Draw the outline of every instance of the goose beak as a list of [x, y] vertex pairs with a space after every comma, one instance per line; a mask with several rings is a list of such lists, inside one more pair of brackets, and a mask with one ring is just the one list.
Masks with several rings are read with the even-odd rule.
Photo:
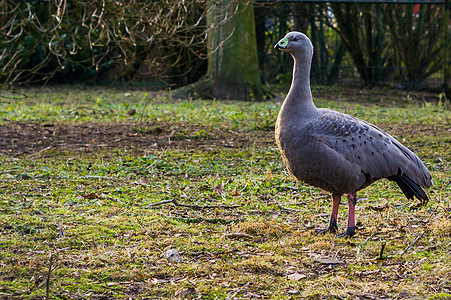
[[287, 46], [289, 41], [288, 40], [287, 38], [284, 38], [280, 40], [274, 47], [276, 49], [286, 49]]

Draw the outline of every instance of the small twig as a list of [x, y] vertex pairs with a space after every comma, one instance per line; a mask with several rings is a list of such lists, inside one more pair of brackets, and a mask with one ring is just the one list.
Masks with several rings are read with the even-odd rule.
[[216, 208], [227, 208], [225, 209], [236, 208], [241, 207], [241, 205], [194, 205], [181, 203], [174, 199], [173, 198], [173, 203], [177, 206], [192, 208], [197, 209], [202, 209], [209, 208], [207, 209]]
[[[31, 98], [31, 96], [26, 94], [15, 93], [19, 95], [17, 97], [15, 96], [10, 96], [0, 95], [0, 97], [6, 99], [10, 99], [15, 100], [20, 99], [24, 97], [27, 98]], [[10, 103], [8, 102], [1, 102], [4, 103]]]
[[46, 284], [46, 299], [49, 300], [50, 298], [50, 281], [52, 269], [53, 263], [53, 259], [54, 257], [53, 252], [50, 256], [50, 260], [49, 264], [47, 277]]
[[166, 216], [166, 217], [179, 221], [189, 224], [194, 223], [201, 223], [206, 222], [204, 223], [219, 224], [229, 224], [243, 221], [243, 219], [235, 219], [227, 220], [220, 218], [190, 218], [178, 217]]
[[291, 211], [300, 212], [304, 210], [298, 209], [297, 209], [286, 207], [280, 204], [277, 204], [279, 208], [284, 210]]
[[426, 224], [430, 221], [432, 217], [436, 215], [436, 212], [438, 207], [435, 207], [431, 212], [428, 217], [426, 221], [424, 221], [424, 224]]
[[172, 200], [165, 200], [150, 204], [145, 207], [152, 207], [161, 205], [171, 203], [175, 202], [174, 201], [174, 199], [170, 199]]
[[52, 148], [54, 146], [49, 146], [45, 148], [40, 150], [40, 151], [35, 152], [35, 153], [28, 155], [28, 157], [32, 157], [37, 155], [48, 150]]
[[144, 113], [147, 108], [147, 107], [151, 101], [167, 91], [170, 90], [170, 87], [166, 88], [167, 89], [162, 90], [155, 95], [148, 98], [148, 99], [144, 105], [140, 116], [140, 122], [142, 122], [143, 117]]
[[389, 208], [389, 204], [387, 203], [384, 204], [379, 206], [370, 206], [370, 209], [377, 211], [382, 211], [388, 208]]
[[17, 168], [11, 169], [0, 171], [0, 174], [12, 172], [13, 171], [19, 169], [18, 166]]
[[418, 234], [414, 241], [402, 251], [398, 254], [401, 255], [405, 254], [408, 250], [412, 249], [419, 240], [420, 239], [424, 236], [426, 230], [424, 231], [420, 234]]
[[356, 254], [358, 258], [360, 255], [360, 251], [367, 243], [374, 235], [374, 233], [372, 234], [360, 244], [359, 243], [359, 247]]
[[241, 207], [241, 205], [204, 205], [186, 204], [178, 202], [175, 198], [170, 200], [164, 200], [154, 203], [148, 205], [145, 207], [153, 207], [166, 204], [170, 204], [171, 203], [175, 205], [175, 206], [191, 208], [196, 209], [202, 209], [221, 208], [227, 208], [225, 209], [236, 208]]
[[90, 179], [101, 179], [112, 180], [117, 179], [117, 178], [105, 176], [93, 175], [87, 175], [89, 176], [85, 176], [81, 178]]
[[1, 227], [5, 227], [5, 226], [9, 225], [10, 221], [14, 218], [14, 216], [10, 218], [4, 222], [2, 222]]
[[227, 294], [229, 294], [233, 292], [233, 294], [232, 294], [228, 297], [226, 298], [229, 299], [235, 299], [235, 297], [238, 293], [242, 293], [241, 292], [246, 290], [246, 289], [250, 284], [250, 282], [249, 282], [247, 283], [246, 283], [243, 287], [236, 290], [237, 291], [232, 291]]
[[255, 240], [257, 238], [249, 234], [238, 232], [236, 233], [232, 233], [224, 234], [224, 237], [229, 238], [243, 238]]
[[377, 259], [382, 260], [383, 258], [383, 252], [386, 245], [386, 243], [384, 240], [381, 245], [381, 248], [379, 254], [379, 258]]
[[13, 296], [13, 294], [6, 293], [0, 292], [0, 296]]

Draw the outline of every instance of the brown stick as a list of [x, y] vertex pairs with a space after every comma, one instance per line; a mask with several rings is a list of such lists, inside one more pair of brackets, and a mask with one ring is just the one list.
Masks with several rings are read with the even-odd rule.
[[287, 207], [280, 204], [277, 204], [279, 208], [284, 210], [298, 212], [304, 211], [301, 209], [296, 209]]
[[172, 199], [170, 200], [165, 200], [150, 204], [145, 207], [152, 207], [161, 205], [171, 203], [173, 203], [174, 200]]
[[49, 146], [36, 152], [32, 154], [28, 155], [28, 157], [32, 157], [37, 155], [48, 150], [52, 148], [54, 146]]
[[386, 242], [385, 241], [383, 242], [382, 243], [379, 255], [379, 260], [382, 260], [383, 258], [383, 252], [386, 245]]
[[418, 241], [420, 239], [423, 237], [426, 231], [425, 229], [422, 233], [418, 234], [414, 241], [402, 251], [398, 254], [402, 255], [405, 254], [408, 250], [412, 249]]
[[240, 205], [198, 205], [186, 204], [178, 202], [175, 198], [170, 200], [165, 200], [154, 203], [147, 205], [147, 207], [153, 207], [170, 203], [174, 204], [175, 206], [186, 207], [196, 209], [201, 209], [220, 208], [237, 208], [242, 206]]
[[50, 300], [50, 279], [52, 270], [53, 262], [53, 257], [54, 259], [53, 252], [50, 256], [50, 259], [48, 271], [46, 283], [46, 299], [49, 300]]

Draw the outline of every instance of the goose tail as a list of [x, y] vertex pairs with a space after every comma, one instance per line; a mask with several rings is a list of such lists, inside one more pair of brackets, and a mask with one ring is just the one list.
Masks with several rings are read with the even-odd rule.
[[419, 200], [422, 202], [426, 202], [430, 199], [428, 197], [422, 188], [410, 178], [405, 174], [404, 174], [399, 170], [398, 169], [398, 174], [387, 178], [389, 180], [396, 182], [404, 194], [408, 199], [413, 199], [414, 196]]

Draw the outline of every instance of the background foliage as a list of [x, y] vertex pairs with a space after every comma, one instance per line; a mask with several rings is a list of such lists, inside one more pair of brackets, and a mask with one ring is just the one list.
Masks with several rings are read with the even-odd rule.
[[203, 38], [208, 31], [205, 25], [204, 1], [68, 1], [64, 0], [46, 1], [13, 1], [3, 0], [0, 4], [0, 9], [4, 13], [0, 14], [2, 54], [0, 62], [0, 77], [3, 83], [11, 84], [29, 82], [83, 80], [90, 79], [94, 76], [107, 77], [120, 80], [138, 80], [157, 81], [172, 75], [185, 75], [193, 69], [198, 69], [205, 57]]
[[[68, 1], [64, 0], [42, 1], [23, 1], [1, 0], [0, 5], [0, 81], [4, 84], [14, 84], [36, 82], [66, 82], [96, 80], [103, 83], [113, 81], [145, 81], [147, 86], [158, 88], [170, 85], [182, 86], [196, 81], [207, 73], [206, 58], [217, 49], [206, 49], [206, 38], [216, 28], [231, 20], [238, 11], [232, 10], [212, 27], [205, 24], [208, 7], [228, 6], [237, 7], [235, 3], [245, 4], [249, 0], [143, 1]], [[290, 30], [304, 31], [310, 36], [315, 47], [312, 75], [313, 82], [324, 84], [350, 81], [359, 81], [366, 85], [390, 84], [405, 88], [425, 88], [431, 83], [436, 86], [449, 80], [449, 62], [447, 58], [449, 30], [443, 5], [426, 4], [310, 3], [285, 3], [259, 1], [255, 5], [255, 18], [261, 76], [263, 83], [289, 83], [290, 59], [288, 55], [275, 54], [272, 45]]]
[[[404, 87], [424, 87], [427, 79], [431, 79], [431, 75], [435, 75], [438, 82], [443, 74], [438, 73], [446, 63], [444, 59], [446, 43], [444, 33], [444, 7], [440, 5], [422, 4], [395, 4], [339, 3], [326, 4], [302, 3], [283, 3], [275, 7], [265, 6], [255, 8], [260, 18], [260, 28], [264, 27], [264, 22], [268, 23], [265, 33], [260, 35], [261, 63], [265, 80], [276, 77], [287, 69], [286, 61], [273, 62], [270, 57], [273, 51], [271, 45], [281, 36], [294, 29], [308, 33], [315, 48], [312, 69], [312, 78], [315, 83], [330, 84], [340, 81], [359, 78], [366, 86], [385, 83], [398, 83]], [[267, 37], [268, 42], [262, 41]]]

